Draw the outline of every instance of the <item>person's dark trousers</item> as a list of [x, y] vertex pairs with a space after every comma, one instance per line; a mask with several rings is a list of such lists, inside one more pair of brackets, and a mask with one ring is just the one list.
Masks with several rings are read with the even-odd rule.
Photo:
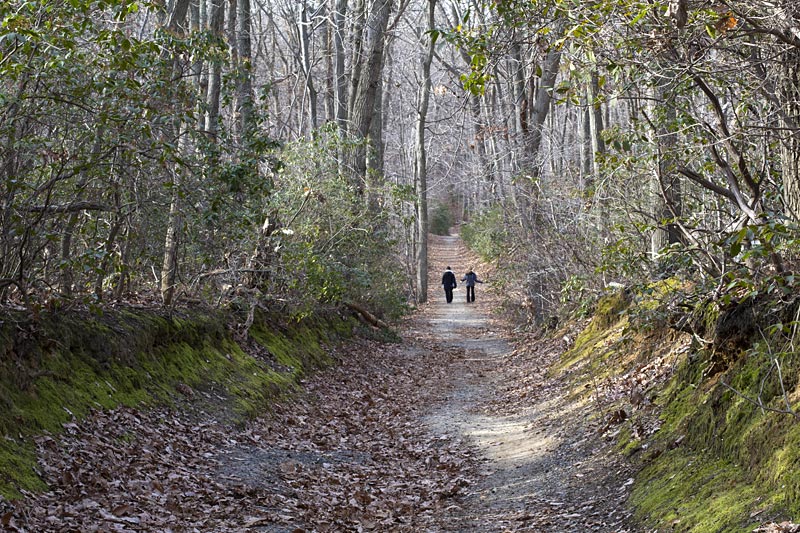
[[475, 300], [475, 295], [474, 286], [468, 286], [466, 289], [467, 298], [467, 302], [474, 302]]
[[445, 290], [446, 301], [447, 303], [451, 303], [453, 299], [453, 289], [452, 287], [448, 288], [447, 287], [443, 290]]

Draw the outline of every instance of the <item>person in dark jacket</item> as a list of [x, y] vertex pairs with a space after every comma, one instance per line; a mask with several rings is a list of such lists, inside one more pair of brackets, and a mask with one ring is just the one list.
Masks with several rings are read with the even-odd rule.
[[478, 279], [477, 274], [470, 268], [464, 276], [461, 281], [466, 283], [467, 302], [475, 302], [475, 283], [484, 283]]
[[457, 287], [456, 278], [454, 273], [448, 265], [442, 277], [442, 284], [445, 292], [446, 302], [451, 304], [453, 297], [453, 289]]

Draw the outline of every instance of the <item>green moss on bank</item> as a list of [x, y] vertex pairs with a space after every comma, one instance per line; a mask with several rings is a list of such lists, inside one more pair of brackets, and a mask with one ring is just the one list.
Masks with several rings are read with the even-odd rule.
[[723, 460], [687, 453], [685, 447], [666, 452], [639, 474], [631, 501], [635, 508], [638, 519], [650, 529], [655, 528], [660, 531], [707, 533], [751, 531], [757, 521], [750, 518], [759, 495], [757, 488], [742, 476], [739, 466]]
[[[655, 403], [645, 408], [634, 408], [625, 396], [617, 405], [605, 405], [607, 412], [624, 409], [628, 417], [617, 432], [617, 450], [642, 466], [629, 500], [643, 529], [699, 533], [752, 531], [757, 525], [770, 521], [795, 520], [800, 514], [800, 419], [781, 411], [800, 411], [800, 355], [794, 350], [785, 333], [769, 326], [776, 323], [789, 323], [797, 315], [797, 305], [774, 302], [744, 302], [738, 306], [711, 301], [698, 302], [688, 317], [694, 340], [687, 351], [670, 345], [677, 336], [666, 333], [667, 313], [649, 297], [660, 299], [658, 287], [638, 293], [627, 310], [621, 294], [609, 295], [600, 300], [593, 318], [555, 369], [598, 381], [633, 376], [659, 353], [682, 353], [674, 358], [675, 371], [664, 382], [645, 392]], [[584, 396], [592, 394], [594, 383], [576, 383], [575, 390]], [[661, 429], [649, 436], [641, 436], [641, 427], [658, 425]], [[653, 317], [663, 317], [662, 332]]]
[[45, 433], [59, 433], [66, 422], [85, 416], [91, 409], [108, 409], [120, 406], [148, 406], [186, 400], [176, 390], [184, 385], [228, 399], [222, 405], [202, 405], [207, 395], [194, 394], [191, 401], [200, 409], [218, 410], [217, 414], [232, 422], [250, 417], [262, 411], [277, 397], [293, 390], [299, 377], [311, 370], [330, 363], [322, 344], [347, 335], [353, 324], [335, 316], [327, 319], [316, 317], [285, 323], [284, 319], [259, 315], [252, 328], [254, 344], [243, 346], [234, 341], [224, 325], [235, 321], [231, 315], [191, 313], [169, 315], [128, 309], [101, 315], [43, 315], [34, 320], [21, 315], [5, 317], [0, 328], [0, 437], [0, 495], [12, 499], [21, 497], [20, 490], [37, 491], [46, 488], [36, 474], [35, 436]]
[[621, 339], [628, 320], [627, 316], [624, 312], [630, 302], [624, 291], [618, 291], [602, 297], [597, 303], [591, 320], [585, 329], [578, 334], [571, 349], [567, 351], [555, 370], [561, 372], [580, 365], [589, 365], [591, 374], [599, 378], [600, 368], [604, 366], [608, 358], [614, 356], [616, 344]]
[[[682, 480], [683, 492], [693, 489], [713, 494], [713, 501], [723, 502], [717, 507], [699, 498], [688, 499], [683, 505], [687, 523], [700, 525], [707, 518], [710, 525], [705, 529], [698, 525], [690, 531], [752, 531], [753, 525], [772, 517], [781, 520], [797, 516], [800, 511], [800, 422], [792, 415], [779, 412], [787, 409], [787, 399], [793, 411], [800, 408], [797, 401], [798, 354], [794, 353], [775, 353], [776, 338], [752, 344], [748, 351], [724, 355], [700, 349], [686, 360], [662, 395], [662, 427], [653, 441], [654, 446], [665, 449], [680, 438], [681, 446], [659, 457], [642, 471], [643, 482], [636, 485], [633, 498], [646, 524], [665, 523], [670, 518], [658, 510], [670, 494], [655, 490], [652, 481], [661, 477]], [[712, 465], [720, 475], [707, 477], [700, 468], [683, 469], [684, 462], [700, 465]], [[728, 367], [724, 372], [715, 372], [722, 359]], [[774, 363], [777, 359], [781, 366], [781, 380]]]
[[[789, 341], [786, 328], [771, 328], [771, 324], [789, 324], [797, 315], [797, 303], [754, 301], [722, 305], [716, 301], [698, 302], [683, 321], [676, 321], [660, 303], [667, 300], [659, 286], [636, 294], [629, 303], [621, 294], [606, 295], [598, 304], [592, 320], [554, 369], [586, 381], [574, 383], [577, 396], [588, 397], [603, 380], [625, 384], [659, 354], [676, 354], [670, 358], [674, 371], [656, 385], [647, 380], [646, 396], [655, 403], [635, 408], [626, 395], [616, 405], [604, 405], [606, 414], [624, 409], [628, 417], [617, 430], [617, 450], [642, 467], [629, 500], [643, 529], [660, 531], [723, 532], [751, 531], [760, 523], [796, 519], [800, 514], [800, 419], [781, 411], [800, 412], [800, 355]], [[667, 323], [688, 324], [694, 336], [684, 335], [682, 350], [675, 342], [677, 335], [668, 333]], [[661, 427], [655, 433], [643, 437], [641, 427]]]

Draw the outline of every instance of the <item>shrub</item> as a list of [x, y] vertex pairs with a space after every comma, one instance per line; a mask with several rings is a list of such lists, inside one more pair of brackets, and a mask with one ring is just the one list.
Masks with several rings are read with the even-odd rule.
[[449, 235], [449, 230], [454, 224], [454, 218], [450, 209], [447, 205], [441, 203], [437, 203], [430, 215], [430, 232], [436, 235]]

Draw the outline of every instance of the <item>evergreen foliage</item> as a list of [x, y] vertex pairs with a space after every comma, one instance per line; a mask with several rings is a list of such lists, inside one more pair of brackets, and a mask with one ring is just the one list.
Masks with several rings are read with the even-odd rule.
[[435, 235], [450, 235], [450, 229], [454, 224], [454, 218], [450, 208], [448, 205], [441, 203], [436, 203], [433, 208], [430, 218], [430, 232]]
[[[249, 129], [244, 130], [225, 112], [209, 123], [203, 65], [218, 65], [229, 74], [221, 79], [222, 106], [237, 105], [238, 83], [252, 65], [237, 63], [229, 54], [237, 45], [209, 29], [172, 31], [167, 22], [169, 15], [148, 4], [112, 1], [99, 3], [70, 2], [53, 8], [27, 1], [14, 10], [4, 3], [0, 71], [3, 208], [0, 214], [0, 301], [35, 308], [81, 302], [93, 305], [107, 299], [154, 298], [159, 282], [153, 275], [163, 270], [165, 229], [174, 223], [169, 205], [177, 206], [176, 299], [220, 304], [235, 299], [291, 299], [296, 307], [358, 299], [377, 306], [376, 311], [395, 315], [403, 310], [406, 283], [398, 270], [389, 212], [368, 210], [363, 193], [339, 175], [336, 147], [323, 145], [338, 135], [324, 130], [313, 140], [300, 140], [283, 146], [267, 133], [269, 86], [265, 85], [249, 110]], [[374, 190], [370, 193], [391, 203], [386, 191]]]

